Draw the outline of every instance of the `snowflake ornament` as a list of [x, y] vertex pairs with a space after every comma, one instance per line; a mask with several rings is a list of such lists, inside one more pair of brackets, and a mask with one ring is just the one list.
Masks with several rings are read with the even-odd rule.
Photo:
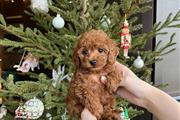
[[70, 79], [69, 76], [70, 78], [70, 74], [66, 74], [66, 76], [64, 72], [65, 72], [65, 65], [61, 66], [63, 65], [60, 65], [57, 70], [57, 71], [53, 69], [52, 72], [52, 84], [55, 88], [56, 87], [60, 84], [62, 80], [66, 79]]

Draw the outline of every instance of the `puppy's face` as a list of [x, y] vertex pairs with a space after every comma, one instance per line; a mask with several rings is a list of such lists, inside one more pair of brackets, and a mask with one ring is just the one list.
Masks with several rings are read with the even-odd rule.
[[107, 63], [109, 50], [108, 47], [108, 46], [101, 44], [95, 44], [91, 43], [93, 44], [81, 47], [78, 51], [78, 55], [80, 60], [81, 67], [87, 69], [94, 71], [102, 69]]
[[107, 35], [107, 34], [100, 30], [92, 30], [83, 34], [82, 34], [74, 51], [73, 58], [75, 64], [77, 69], [80, 68], [87, 69], [91, 71], [98, 71], [100, 70], [108, 64], [109, 65], [111, 65], [115, 63], [116, 58], [118, 54], [118, 49], [115, 45], [113, 41]]

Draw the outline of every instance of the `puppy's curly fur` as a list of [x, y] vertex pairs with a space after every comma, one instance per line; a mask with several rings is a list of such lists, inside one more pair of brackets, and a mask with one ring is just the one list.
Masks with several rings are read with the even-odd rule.
[[[119, 112], [121, 112], [119, 110], [115, 109], [115, 100], [114, 96], [117, 89], [121, 80], [121, 75], [117, 73], [117, 71], [114, 65], [118, 54], [118, 49], [113, 42], [107, 35], [107, 34], [100, 30], [91, 30], [82, 34], [74, 51], [73, 59], [75, 64], [76, 68], [73, 78], [70, 84], [70, 87], [68, 92], [67, 101], [67, 109], [70, 115], [75, 117], [80, 118], [82, 112], [84, 108], [86, 108], [94, 115], [95, 115], [98, 120], [120, 120]], [[102, 84], [101, 82], [93, 80], [92, 74], [99, 74], [103, 72], [107, 73], [106, 78], [107, 79], [105, 84]]]

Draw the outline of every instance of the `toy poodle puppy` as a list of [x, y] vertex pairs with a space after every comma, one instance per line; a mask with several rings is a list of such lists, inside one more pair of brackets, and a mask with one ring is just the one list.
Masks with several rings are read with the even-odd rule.
[[[96, 116], [97, 120], [120, 120], [120, 111], [115, 108], [116, 102], [115, 98], [115, 94], [119, 86], [121, 79], [121, 75], [117, 73], [116, 67], [114, 66], [119, 49], [115, 45], [112, 39], [109, 38], [106, 33], [100, 30], [91, 30], [81, 35], [81, 36], [74, 51], [73, 58], [76, 69], [73, 77], [71, 81], [67, 97], [67, 108], [69, 115], [80, 119], [81, 113], [86, 107], [92, 114]], [[106, 74], [100, 77], [98, 81], [92, 78], [94, 74], [99, 75], [104, 73]]]

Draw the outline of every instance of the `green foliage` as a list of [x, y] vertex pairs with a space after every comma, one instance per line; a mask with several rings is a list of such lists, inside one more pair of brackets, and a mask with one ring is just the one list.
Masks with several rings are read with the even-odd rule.
[[[65, 26], [61, 29], [55, 29], [52, 25], [53, 14], [40, 13], [39, 11], [30, 12], [26, 10], [26, 14], [30, 15], [32, 20], [36, 21], [37, 28], [31, 29], [22, 25], [18, 27], [7, 25], [2, 15], [0, 15], [0, 28], [18, 37], [18, 40], [11, 40], [6, 38], [0, 39], [0, 45], [6, 46], [10, 51], [18, 47], [21, 53], [22, 50], [27, 51], [40, 58], [40, 62], [44, 67], [46, 69], [50, 70], [58, 68], [59, 65], [65, 65], [66, 67], [65, 73], [68, 74], [72, 73], [74, 69], [72, 62], [72, 52], [76, 41], [83, 32], [92, 29], [102, 29], [112, 37], [116, 43], [119, 43], [120, 39], [119, 35], [121, 27], [126, 15], [130, 25], [130, 31], [132, 32], [140, 30], [143, 26], [137, 22], [138, 20], [137, 14], [143, 13], [151, 9], [150, 5], [151, 1], [149, 0], [124, 0], [119, 3], [113, 2], [112, 4], [108, 4], [105, 0], [59, 0], [54, 2], [52, 6], [49, 6], [51, 13], [58, 13], [65, 21]], [[10, 117], [18, 106], [20, 101], [23, 102], [35, 96], [42, 100], [45, 106], [45, 111], [43, 115], [40, 119], [46, 119], [46, 113], [51, 113], [54, 120], [61, 119], [66, 107], [65, 104], [65, 100], [69, 83], [67, 78], [59, 83], [57, 87], [53, 86], [53, 81], [50, 76], [44, 73], [39, 74], [33, 73], [27, 73], [30, 76], [29, 80], [24, 80], [13, 83], [13, 76], [10, 75], [7, 79], [2, 81], [5, 89], [1, 90], [1, 94], [7, 107], [12, 112], [5, 117]], [[161, 56], [173, 51], [174, 50], [173, 45], [174, 45], [173, 38], [175, 34], [172, 34], [168, 43], [160, 48], [161, 40], [157, 45], [154, 50], [145, 50], [144, 47], [146, 43], [156, 36], [167, 34], [167, 32], [161, 31], [167, 28], [179, 28], [180, 24], [176, 22], [180, 20], [180, 11], [174, 17], [171, 13], [165, 20], [166, 21], [157, 23], [153, 26], [152, 30], [147, 33], [133, 34], [132, 46], [129, 52], [132, 58], [128, 59], [124, 58], [120, 48], [120, 53], [118, 57], [118, 61], [132, 69], [140, 78], [150, 83], [151, 81], [152, 64], [161, 60]], [[124, 106], [128, 107], [131, 119], [132, 118], [143, 113], [143, 112], [131, 107], [128, 102], [120, 99], [117, 104], [117, 107]], [[138, 69], [132, 66], [133, 62], [137, 56], [137, 50], [140, 54], [146, 65], [142, 69]], [[104, 16], [110, 19], [111, 23], [107, 27], [103, 27], [102, 24]], [[39, 28], [43, 29], [43, 32], [38, 29]]]
[[6, 26], [6, 23], [4, 18], [3, 15], [0, 14], [0, 21], [2, 25]]
[[52, 80], [45, 75], [45, 74], [42, 73], [38, 75], [37, 81], [21, 81], [14, 83], [13, 80], [13, 76], [11, 75], [10, 74], [6, 81], [3, 81], [5, 89], [6, 90], [2, 90], [2, 93], [4, 94], [0, 94], [0, 96], [2, 96], [4, 97], [5, 105], [8, 107], [6, 108], [12, 112], [14, 112], [17, 107], [19, 104], [19, 102], [26, 101], [29, 99], [33, 98], [35, 96], [40, 99], [42, 100], [46, 109], [45, 113], [49, 112], [50, 113], [55, 117], [60, 116], [64, 113], [65, 107], [65, 102], [67, 91], [68, 82], [63, 80], [58, 88], [56, 88], [53, 86], [52, 85]]

